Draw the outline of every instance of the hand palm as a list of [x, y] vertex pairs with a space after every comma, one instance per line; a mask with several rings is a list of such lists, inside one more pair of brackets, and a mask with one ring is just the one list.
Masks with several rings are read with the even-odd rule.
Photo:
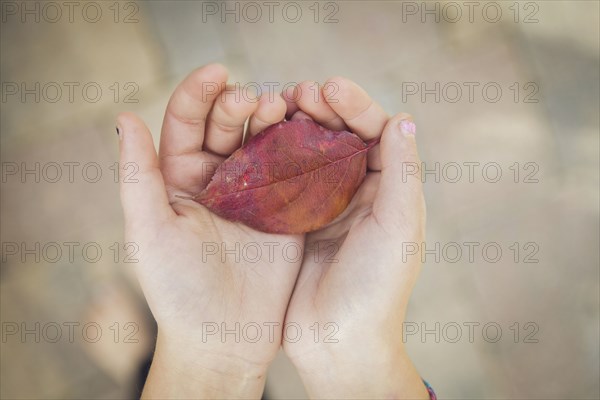
[[[121, 116], [121, 129], [130, 141], [139, 140], [135, 150], [140, 153], [135, 161], [140, 166], [139, 183], [125, 183], [122, 194], [127, 224], [126, 239], [139, 245], [139, 281], [161, 332], [169, 337], [209, 348], [213, 352], [240, 357], [257, 364], [267, 364], [274, 357], [281, 342], [280, 333], [286, 309], [300, 265], [300, 258], [292, 254], [303, 247], [304, 235], [276, 235], [259, 232], [242, 225], [223, 220], [192, 200], [181, 199], [200, 192], [210, 180], [212, 171], [241, 141], [244, 121], [252, 111], [259, 113], [251, 104], [221, 103], [216, 95], [210, 98], [201, 90], [204, 83], [227, 79], [214, 65], [192, 73], [175, 91], [167, 108], [161, 137], [160, 162], [150, 151], [149, 135], [133, 137], [133, 130], [148, 130], [132, 114]], [[270, 120], [275, 122], [283, 117], [283, 112], [262, 109], [261, 121]], [[138, 186], [144, 186], [151, 191], [142, 192]], [[289, 255], [281, 249], [290, 248]], [[232, 333], [221, 336], [225, 330]]]
[[[367, 176], [347, 209], [333, 222], [321, 230], [307, 234], [305, 256], [286, 316], [286, 323], [298, 323], [307, 334], [297, 341], [284, 342], [284, 348], [298, 367], [310, 369], [316, 354], [327, 354], [338, 348], [346, 352], [348, 343], [382, 344], [391, 331], [400, 332], [408, 299], [419, 269], [420, 260], [413, 257], [409, 260], [402, 254], [402, 243], [421, 243], [424, 239], [424, 206], [420, 183], [416, 175], [401, 180], [401, 164], [404, 160], [418, 165], [417, 153], [403, 142], [394, 143], [399, 121], [410, 117], [403, 113], [390, 120], [380, 108], [357, 86], [342, 78], [333, 78], [340, 96], [331, 102], [322, 97], [318, 103], [306, 98], [291, 104], [292, 118], [312, 118], [332, 129], [350, 129], [361, 136], [365, 141], [383, 135], [380, 146], [369, 152]], [[398, 145], [404, 146], [403, 160], [389, 150], [399, 150]], [[352, 349], [356, 355], [363, 353]]]

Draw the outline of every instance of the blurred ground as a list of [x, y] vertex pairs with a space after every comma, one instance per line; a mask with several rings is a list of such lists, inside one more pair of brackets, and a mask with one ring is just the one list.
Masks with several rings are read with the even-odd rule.
[[[143, 116], [158, 141], [164, 107], [175, 84], [193, 68], [216, 60], [230, 67], [232, 82], [293, 82], [342, 75], [357, 81], [390, 113], [407, 110], [416, 118], [421, 156], [431, 174], [427, 175], [428, 250], [439, 244], [439, 260], [429, 253], [406, 319], [414, 331], [405, 341], [422, 375], [431, 382], [441, 398], [478, 398], [553, 399], [599, 397], [599, 92], [599, 3], [595, 1], [496, 2], [493, 7], [477, 2], [470, 23], [467, 5], [457, 2], [461, 17], [443, 3], [376, 1], [320, 2], [317, 17], [313, 3], [301, 3], [302, 18], [280, 13], [287, 3], [282, 2], [269, 23], [266, 5], [258, 22], [252, 10], [237, 2], [239, 23], [233, 15], [211, 15], [207, 6], [235, 10], [236, 2], [153, 1], [149, 2], [97, 2], [75, 9], [72, 23], [63, 4], [61, 18], [42, 2], [2, 2], [1, 51], [2, 108], [0, 121], [2, 170], [1, 211], [2, 260], [0, 290], [2, 333], [0, 372], [2, 398], [123, 398], [135, 393], [135, 375], [152, 345], [154, 330], [122, 248], [117, 255], [114, 243], [123, 245], [121, 212], [112, 167], [118, 158], [114, 119], [118, 111], [131, 110]], [[283, 354], [273, 366], [266, 390], [267, 398], [297, 398], [305, 396], [302, 386]], [[64, 242], [78, 243], [72, 260], [67, 256]], [[53, 243], [58, 243], [64, 253], [53, 262]], [[26, 252], [40, 245], [41, 260]], [[476, 241], [473, 261], [468, 259], [468, 246]], [[21, 175], [22, 168], [34, 169], [39, 162], [39, 172]], [[439, 10], [439, 22], [423, 9]], [[74, 166], [72, 183], [67, 178], [68, 164]], [[63, 176], [54, 183], [56, 167], [58, 163]], [[457, 246], [464, 253], [454, 262]], [[23, 6], [35, 11], [23, 15]], [[503, 250], [496, 262], [495, 249]], [[469, 181], [469, 164], [475, 173]]]

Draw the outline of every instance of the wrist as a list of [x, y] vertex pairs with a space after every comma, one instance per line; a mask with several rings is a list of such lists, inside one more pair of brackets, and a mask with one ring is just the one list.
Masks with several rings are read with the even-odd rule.
[[143, 394], [143, 398], [249, 398], [260, 398], [263, 392], [268, 365], [257, 364], [236, 356], [222, 354], [207, 347], [199, 347], [190, 344], [184, 340], [175, 340], [159, 332], [155, 353]]
[[407, 399], [429, 399], [429, 394], [413, 363], [403, 349], [391, 349], [393, 348], [363, 350], [360, 345], [344, 349], [340, 348], [330, 351], [321, 351], [305, 354], [302, 362], [298, 363], [294, 360], [310, 398], [384, 398]]

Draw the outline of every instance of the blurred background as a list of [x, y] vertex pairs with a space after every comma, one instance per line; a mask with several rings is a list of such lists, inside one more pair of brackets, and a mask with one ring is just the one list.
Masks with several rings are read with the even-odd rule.
[[[0, 371], [0, 396], [7, 399], [124, 398], [136, 396], [154, 344], [155, 327], [127, 259], [115, 172], [118, 144], [114, 126], [118, 111], [134, 111], [143, 117], [158, 142], [164, 108], [175, 85], [192, 69], [210, 62], [221, 62], [231, 70], [230, 82], [286, 85], [308, 79], [322, 82], [332, 75], [343, 75], [361, 84], [391, 115], [402, 110], [414, 114], [421, 155], [426, 169], [425, 184], [428, 213], [427, 257], [408, 312], [406, 329], [397, 336], [405, 342], [421, 374], [433, 385], [441, 399], [599, 399], [599, 3], [595, 1], [406, 2], [396, 1], [251, 2], [152, 1], [144, 2], [79, 2], [1, 1], [1, 225], [2, 257], [0, 290], [2, 331]], [[271, 369], [264, 398], [304, 398], [302, 384], [282, 353]]]

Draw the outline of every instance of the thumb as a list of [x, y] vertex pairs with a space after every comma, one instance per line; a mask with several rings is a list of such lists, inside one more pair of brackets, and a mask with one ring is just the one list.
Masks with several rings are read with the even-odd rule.
[[380, 151], [382, 166], [381, 177], [377, 194], [374, 203], [373, 211], [378, 221], [384, 224], [390, 224], [391, 228], [402, 227], [403, 230], [423, 232], [425, 220], [425, 207], [421, 175], [421, 162], [418, 154], [415, 135], [416, 128], [411, 115], [400, 113], [391, 118], [386, 125], [382, 134], [380, 145]]
[[127, 225], [145, 225], [149, 223], [163, 221], [175, 215], [169, 203], [152, 137], [144, 122], [132, 113], [120, 113], [117, 118], [117, 132], [119, 136], [120, 152], [120, 195]]

